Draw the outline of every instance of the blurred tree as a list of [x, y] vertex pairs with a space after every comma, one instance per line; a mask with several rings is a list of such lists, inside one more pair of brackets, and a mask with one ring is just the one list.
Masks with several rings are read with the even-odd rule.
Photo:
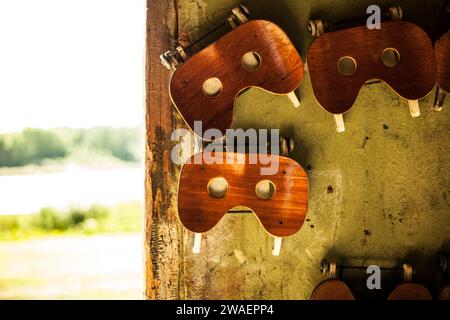
[[89, 129], [76, 129], [62, 128], [50, 130], [36, 129], [25, 129], [20, 133], [0, 135], [0, 167], [14, 167], [23, 166], [29, 164], [41, 164], [43, 160], [65, 158], [74, 154], [81, 155], [89, 159], [96, 155], [101, 155], [111, 157], [129, 162], [137, 162], [142, 160], [143, 132], [142, 127], [127, 128], [97, 127]]
[[113, 156], [124, 161], [129, 161], [133, 162], [141, 160], [140, 151], [140, 143], [143, 135], [140, 128], [121, 128], [117, 129], [108, 127], [97, 127], [89, 130], [84, 136], [84, 142], [88, 145], [90, 149], [99, 150], [105, 153]]
[[33, 164], [40, 164], [45, 159], [64, 158], [67, 154], [67, 148], [58, 136], [52, 132], [39, 129], [26, 129], [20, 134], [5, 135], [0, 138], [0, 166], [7, 167], [21, 166], [32, 163]]

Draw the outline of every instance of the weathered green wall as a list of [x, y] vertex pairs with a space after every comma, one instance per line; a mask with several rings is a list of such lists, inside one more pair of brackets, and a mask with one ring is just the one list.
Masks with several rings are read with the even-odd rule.
[[[450, 105], [448, 100], [443, 112], [433, 112], [434, 92], [421, 101], [422, 117], [413, 119], [410, 115], [407, 103], [381, 82], [364, 86], [353, 109], [345, 115], [347, 132], [340, 134], [336, 133], [332, 116], [320, 108], [313, 95], [307, 72], [300, 91], [302, 105], [296, 110], [285, 97], [272, 95], [257, 89], [249, 89], [237, 99], [235, 105], [235, 126], [243, 128], [280, 128], [282, 134], [295, 136], [296, 149], [292, 156], [307, 170], [310, 181], [310, 205], [306, 222], [298, 234], [284, 240], [280, 257], [271, 256], [272, 240], [253, 215], [229, 215], [205, 236], [201, 255], [191, 254], [192, 235], [186, 232], [183, 240], [185, 252], [183, 264], [185, 283], [184, 297], [188, 299], [240, 298], [245, 299], [304, 299], [309, 297], [314, 287], [324, 279], [319, 270], [320, 259], [327, 258], [353, 264], [377, 264], [392, 266], [406, 261], [417, 264], [419, 280], [435, 290], [433, 261], [436, 251], [442, 249], [450, 250]], [[251, 9], [253, 18], [262, 18], [276, 22], [286, 31], [304, 58], [311, 39], [305, 26], [311, 14], [328, 19], [341, 19], [360, 14], [372, 1], [253, 0], [244, 2]], [[239, 1], [225, 0], [179, 0], [179, 31], [190, 33], [194, 39], [222, 21]], [[435, 37], [441, 29], [442, 19], [436, 13], [442, 1], [404, 1], [376, 1], [381, 5], [400, 3], [404, 6], [407, 20], [415, 21]]]

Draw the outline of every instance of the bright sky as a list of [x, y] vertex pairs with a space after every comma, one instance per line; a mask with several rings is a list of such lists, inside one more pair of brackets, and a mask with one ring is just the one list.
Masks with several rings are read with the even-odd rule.
[[88, 127], [100, 125], [123, 126], [134, 126], [144, 123], [144, 64], [145, 30], [145, 0], [0, 0], [0, 132], [18, 131], [25, 127], [34, 127], [47, 128], [64, 126], [77, 127]]

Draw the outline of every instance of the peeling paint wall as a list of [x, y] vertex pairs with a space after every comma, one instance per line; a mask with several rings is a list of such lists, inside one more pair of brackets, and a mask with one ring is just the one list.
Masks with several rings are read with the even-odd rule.
[[[193, 237], [187, 232], [182, 240], [184, 248], [184, 291], [181, 296], [188, 299], [307, 299], [316, 285], [325, 279], [319, 270], [319, 263], [324, 257], [352, 264], [377, 264], [392, 266], [405, 262], [416, 263], [418, 280], [428, 285], [431, 290], [436, 289], [433, 280], [433, 260], [437, 250], [450, 248], [450, 110], [449, 100], [441, 113], [432, 111], [434, 92], [421, 101], [422, 117], [413, 119], [410, 115], [407, 102], [401, 99], [383, 83], [374, 83], [363, 87], [353, 108], [345, 117], [347, 131], [342, 134], [336, 133], [332, 116], [324, 111], [315, 101], [307, 72], [300, 90], [301, 106], [295, 109], [286, 97], [271, 95], [261, 90], [251, 89], [242, 94], [235, 102], [235, 128], [280, 128], [283, 135], [295, 137], [295, 151], [291, 156], [307, 170], [310, 181], [309, 209], [306, 222], [298, 234], [284, 240], [280, 257], [271, 256], [272, 240], [253, 215], [228, 215], [212, 230], [204, 235], [202, 253], [194, 256], [191, 252]], [[349, 18], [365, 10], [373, 1], [342, 1], [255, 0], [243, 2], [251, 9], [253, 18], [262, 18], [276, 22], [288, 33], [303, 58], [311, 40], [305, 27], [310, 15], [332, 19]], [[179, 0], [179, 32], [190, 34], [193, 40], [223, 21], [238, 1], [226, 0]], [[401, 3], [405, 9], [406, 19], [417, 23], [434, 36], [438, 33], [440, 20], [435, 17], [441, 1], [403, 1], [376, 1], [381, 5]]]

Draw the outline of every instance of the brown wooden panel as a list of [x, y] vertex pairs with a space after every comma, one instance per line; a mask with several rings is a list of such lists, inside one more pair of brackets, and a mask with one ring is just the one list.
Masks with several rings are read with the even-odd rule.
[[[320, 105], [329, 112], [336, 114], [340, 114], [349, 110], [354, 103], [361, 87], [367, 80], [378, 79], [385, 82], [402, 97], [409, 100], [417, 100], [428, 94], [434, 87], [436, 80], [436, 65], [432, 43], [427, 34], [420, 27], [408, 22], [396, 21], [382, 23], [380, 30], [370, 30], [365, 26], [357, 27], [324, 34], [313, 42], [308, 52], [307, 59], [314, 94]], [[357, 70], [353, 75], [349, 76], [340, 75], [336, 66], [340, 58], [345, 56], [353, 57], [357, 63]], [[400, 63], [395, 67], [386, 67], [381, 60], [382, 52], [387, 48], [395, 48], [400, 54]]]
[[314, 290], [311, 297], [311, 300], [355, 300], [354, 296], [349, 288], [344, 282], [337, 280], [327, 280], [318, 285]]
[[440, 88], [450, 93], [450, 31], [449, 31], [441, 37], [435, 44], [435, 53], [437, 65], [437, 82]]
[[[256, 214], [266, 231], [275, 236], [283, 237], [292, 235], [300, 229], [304, 221], [308, 205], [308, 177], [302, 167], [292, 159], [274, 156], [279, 165], [278, 174], [270, 176], [262, 175], [260, 169], [267, 166], [259, 162], [255, 164], [249, 164], [249, 155], [232, 153], [201, 153], [192, 157], [190, 163], [183, 166], [180, 179], [178, 198], [178, 209], [180, 220], [187, 229], [197, 233], [202, 233], [212, 229], [228, 211], [237, 206], [245, 206], [249, 208]], [[208, 194], [207, 187], [210, 180], [217, 177], [224, 177], [228, 183], [228, 191], [225, 197], [220, 199], [214, 198]], [[269, 200], [262, 200], [257, 197], [255, 191], [256, 185], [260, 180], [271, 180], [275, 185], [276, 190], [273, 198]], [[193, 164], [201, 162], [202, 157], [209, 163], [220, 161], [224, 164]], [[244, 157], [245, 164], [237, 164], [238, 157]]]
[[[277, 94], [287, 94], [299, 87], [303, 76], [303, 69], [300, 56], [285, 33], [276, 25], [270, 22], [262, 20], [255, 20], [242, 25], [225, 35], [216, 42], [201, 51], [189, 59], [174, 72], [170, 84], [170, 92], [173, 103], [178, 109], [188, 125], [193, 128], [194, 121], [202, 120], [204, 129], [215, 128], [219, 129], [223, 132], [230, 127], [232, 121], [234, 100], [240, 91], [251, 86], [256, 86]], [[219, 97], [209, 98], [204, 95], [202, 88], [204, 81], [215, 76], [222, 82], [223, 88]], [[262, 62], [260, 69], [255, 72], [248, 72], [242, 66], [242, 56], [248, 52], [255, 52], [260, 55]]]
[[177, 223], [175, 188], [177, 184], [177, 166], [171, 161], [170, 154], [173, 144], [170, 139], [172, 130], [182, 124], [181, 119], [177, 119], [177, 113], [171, 106], [169, 95], [166, 87], [169, 80], [170, 74], [160, 63], [159, 58], [160, 53], [172, 43], [176, 37], [176, 0], [147, 0], [147, 8], [146, 79], [146, 129], [147, 133], [145, 165], [146, 169], [145, 181], [146, 207], [145, 236], [145, 271], [146, 283], [145, 296], [149, 299], [180, 299], [184, 290], [183, 283], [179, 280], [182, 269], [183, 256], [179, 248], [179, 240], [182, 236], [183, 232], [182, 226]]
[[403, 283], [394, 289], [394, 291], [389, 295], [388, 300], [432, 300], [432, 296], [428, 289], [421, 285], [414, 283]]

